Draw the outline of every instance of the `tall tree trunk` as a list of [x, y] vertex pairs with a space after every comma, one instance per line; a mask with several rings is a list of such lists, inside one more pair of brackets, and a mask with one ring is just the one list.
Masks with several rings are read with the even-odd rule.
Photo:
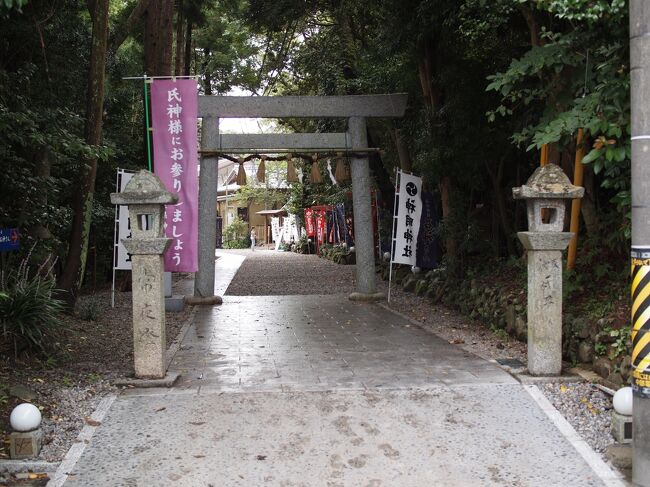
[[[505, 236], [508, 255], [512, 256], [516, 255], [516, 250], [513, 238], [513, 231], [508, 218], [504, 195], [501, 183], [502, 183], [505, 163], [505, 157], [502, 157], [498, 163], [496, 172], [490, 168], [489, 163], [485, 162], [487, 171], [490, 177], [492, 183], [494, 199], [496, 206], [499, 223], [501, 230]], [[498, 240], [498, 233], [496, 237]]]
[[584, 167], [583, 178], [583, 185], [585, 189], [585, 193], [581, 203], [581, 215], [585, 224], [586, 231], [588, 235], [592, 235], [596, 234], [599, 225], [598, 214], [596, 207], [595, 195], [596, 193], [593, 170], [591, 165], [587, 165]]
[[158, 69], [154, 74], [159, 76], [172, 75], [173, 41], [173, 30], [174, 4], [174, 0], [159, 0], [160, 12], [159, 36], [160, 40], [159, 47], [160, 53]]
[[[439, 187], [441, 198], [442, 215], [443, 221], [450, 221], [453, 213], [452, 199], [453, 185], [450, 176], [445, 176], [440, 179]], [[448, 234], [445, 238], [445, 249], [451, 258], [456, 256], [456, 242], [452, 235]]]
[[173, 0], [160, 0], [152, 3], [145, 13], [144, 58], [144, 63], [145, 71], [148, 75], [157, 76], [172, 76], [173, 26], [174, 5]]
[[157, 4], [146, 10], [144, 16], [144, 72], [148, 75], [153, 75], [157, 69], [158, 43], [159, 41], [157, 33], [159, 25], [159, 10], [156, 8]]
[[[39, 194], [34, 198], [37, 202], [45, 207], [47, 205], [48, 197], [46, 179], [50, 177], [51, 171], [51, 164], [49, 147], [45, 146], [40, 147], [35, 156], [35, 162], [34, 175], [36, 179], [39, 190]], [[44, 239], [51, 238], [51, 234], [48, 228], [39, 222], [32, 226], [28, 231], [33, 238]]]
[[139, 23], [144, 15], [151, 1], [152, 0], [139, 0], [125, 21], [115, 26], [109, 40], [110, 51], [115, 52], [133, 31]]
[[527, 6], [521, 5], [519, 8], [527, 24], [529, 30], [531, 46], [536, 47], [540, 47], [543, 43], [540, 34], [540, 29], [538, 21], [535, 15], [534, 10]]
[[183, 0], [178, 0], [177, 9], [176, 32], [175, 49], [176, 47], [175, 56], [175, 68], [174, 72], [176, 76], [181, 76], [184, 72], [184, 65], [185, 61], [184, 56], [185, 48], [184, 35], [185, 29], [183, 11]]
[[410, 154], [406, 143], [401, 133], [400, 129], [394, 129], [392, 133], [402, 171], [412, 172], [412, 162]]
[[[91, 158], [82, 165], [78, 180], [79, 184], [73, 200], [73, 209], [74, 213], [67, 257], [59, 283], [59, 287], [67, 292], [65, 298], [69, 305], [73, 305], [83, 282], [87, 257], [96, 176], [97, 172], [97, 158]], [[85, 139], [87, 144], [94, 147], [100, 146], [102, 139], [103, 113], [106, 57], [108, 38], [109, 0], [95, 0], [91, 3], [93, 8], [90, 12], [93, 23], [92, 30], [92, 38], [86, 110]]]
[[192, 60], [192, 21], [188, 18], [186, 26], [186, 31], [184, 40], [185, 44], [184, 63], [184, 70], [183, 75], [188, 76], [190, 75]]
[[204, 86], [204, 91], [205, 95], [212, 95], [212, 81], [211, 74], [207, 68], [211, 52], [209, 48], [204, 49], [204, 56], [205, 56], [203, 65], [204, 67], [204, 74], [203, 78]]

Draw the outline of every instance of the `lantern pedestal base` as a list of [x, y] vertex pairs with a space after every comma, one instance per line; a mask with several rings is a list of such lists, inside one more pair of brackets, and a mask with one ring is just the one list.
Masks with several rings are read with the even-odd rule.
[[611, 431], [612, 435], [617, 442], [625, 444], [627, 443], [631, 443], [633, 438], [633, 417], [631, 416], [621, 414], [615, 411], [612, 411], [611, 424]]
[[181, 295], [174, 295], [165, 297], [165, 312], [181, 312], [184, 310], [185, 300], [185, 296]]
[[27, 432], [12, 432], [10, 435], [10, 459], [28, 459], [38, 457], [42, 446], [43, 438], [43, 431], [39, 428], [35, 430]]
[[528, 253], [528, 306], [527, 310], [528, 322], [528, 369], [530, 374], [536, 376], [560, 375], [562, 366], [562, 253], [574, 234], [566, 232], [519, 232], [518, 236]]

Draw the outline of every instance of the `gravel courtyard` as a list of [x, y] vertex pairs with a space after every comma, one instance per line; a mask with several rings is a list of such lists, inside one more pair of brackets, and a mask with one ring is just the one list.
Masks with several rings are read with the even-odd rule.
[[220, 252], [242, 255], [246, 258], [227, 290], [226, 294], [235, 296], [298, 295], [350, 294], [354, 289], [355, 279], [355, 265], [339, 265], [315, 255], [306, 255], [289, 252], [279, 252], [271, 250], [257, 250], [253, 251], [245, 250], [220, 250]]

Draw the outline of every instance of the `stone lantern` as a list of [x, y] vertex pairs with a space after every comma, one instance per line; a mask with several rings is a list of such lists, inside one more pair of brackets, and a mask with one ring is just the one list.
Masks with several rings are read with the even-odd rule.
[[132, 259], [133, 314], [134, 336], [134, 361], [136, 377], [144, 379], [160, 379], [165, 377], [166, 370], [165, 355], [165, 319], [163, 277], [163, 255], [171, 240], [165, 237], [163, 231], [164, 205], [177, 202], [177, 197], [167, 191], [158, 177], [148, 171], [142, 170], [135, 175], [126, 186], [122, 193], [111, 193], [111, 203], [121, 205], [128, 205], [132, 238], [121, 240]]
[[528, 368], [531, 375], [557, 375], [561, 374], [562, 354], [562, 254], [573, 237], [572, 233], [563, 231], [567, 200], [583, 197], [584, 188], [573, 186], [560, 167], [553, 163], [537, 168], [525, 185], [513, 189], [514, 199], [526, 199], [529, 231], [518, 233], [518, 237], [527, 251], [528, 259]]

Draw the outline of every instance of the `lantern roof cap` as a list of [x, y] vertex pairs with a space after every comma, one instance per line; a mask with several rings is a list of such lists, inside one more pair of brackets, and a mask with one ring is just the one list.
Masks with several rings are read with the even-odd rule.
[[123, 192], [111, 194], [111, 200], [112, 204], [127, 205], [164, 204], [175, 203], [179, 200], [177, 196], [167, 191], [161, 180], [157, 176], [150, 172], [145, 170], [141, 170], [128, 182]]
[[517, 188], [513, 188], [513, 197], [516, 199], [530, 199], [534, 198], [553, 199], [567, 199], [582, 198], [584, 194], [584, 187], [574, 186], [561, 168], [554, 164], [550, 163], [537, 168], [528, 180], [526, 184]]

